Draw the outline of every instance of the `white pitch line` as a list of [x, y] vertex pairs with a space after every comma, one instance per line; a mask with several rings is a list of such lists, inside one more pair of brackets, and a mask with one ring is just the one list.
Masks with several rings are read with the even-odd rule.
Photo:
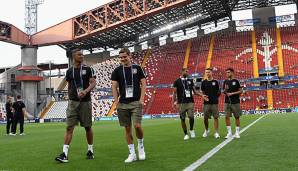
[[[195, 162], [193, 163], [183, 170], [184, 171], [192, 171], [199, 167], [200, 166], [204, 163], [215, 154], [222, 148], [229, 143], [235, 138], [233, 137], [227, 139], [215, 147], [199, 159]], [[267, 115], [266, 113], [265, 115], [264, 115], [257, 119], [253, 122], [244, 128], [240, 131], [240, 134], [247, 130], [249, 128], [256, 123], [261, 119]]]

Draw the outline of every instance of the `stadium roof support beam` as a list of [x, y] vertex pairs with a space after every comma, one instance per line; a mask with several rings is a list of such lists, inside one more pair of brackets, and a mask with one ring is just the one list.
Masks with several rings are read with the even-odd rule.
[[0, 41], [2, 41], [10, 43], [17, 45], [23, 46], [25, 45], [29, 45], [29, 36], [25, 33], [16, 27], [8, 23], [2, 22], [0, 20]]
[[[32, 45], [48, 45], [73, 41], [80, 41], [99, 34], [105, 32], [107, 32], [113, 29], [118, 28], [126, 24], [140, 20], [145, 18], [151, 16], [161, 13], [166, 10], [177, 7], [181, 7], [185, 5], [193, 2], [193, 0], [142, 0], [138, 1], [128, 0], [114, 0], [114, 1], [87, 12], [50, 28], [35, 34], [32, 38]], [[51, 37], [51, 40], [41, 40], [41, 36], [42, 37], [56, 31], [58, 27], [60, 27], [73, 29], [65, 31], [63, 35], [58, 35]], [[121, 35], [117, 34], [114, 37], [118, 35], [118, 37], [125, 37]], [[127, 34], [126, 37], [129, 36], [126, 30], [125, 34]]]
[[232, 16], [231, 12], [232, 12], [229, 6], [228, 1], [230, 0], [220, 0], [223, 8], [224, 8], [224, 9], [230, 20], [232, 20]]
[[32, 35], [31, 40], [32, 45], [37, 45], [41, 46], [52, 45], [61, 44], [64, 42], [73, 41], [73, 23], [72, 19], [70, 19], [68, 20], [63, 22], [55, 25], [49, 28]]

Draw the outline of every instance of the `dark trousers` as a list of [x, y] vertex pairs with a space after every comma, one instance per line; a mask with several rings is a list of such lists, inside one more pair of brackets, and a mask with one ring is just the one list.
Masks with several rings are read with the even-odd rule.
[[13, 131], [14, 135], [16, 133], [17, 125], [17, 123], [20, 123], [20, 134], [24, 132], [24, 116], [15, 116], [14, 120]]
[[13, 117], [11, 116], [7, 116], [7, 122], [6, 129], [6, 133], [9, 134], [11, 130], [12, 133], [13, 131]]

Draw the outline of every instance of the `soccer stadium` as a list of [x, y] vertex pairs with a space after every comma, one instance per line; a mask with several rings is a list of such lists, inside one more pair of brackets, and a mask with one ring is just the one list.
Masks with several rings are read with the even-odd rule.
[[[298, 170], [298, 133], [298, 27], [297, 0], [114, 0], [85, 12], [40, 31], [36, 29], [37, 19], [37, 8], [44, 1], [36, 0], [26, 0], [26, 20], [36, 24], [23, 31], [7, 21], [0, 21], [0, 41], [19, 46], [21, 62], [18, 66], [0, 68], [0, 170], [174, 170]], [[204, 130], [204, 98], [194, 95], [194, 129], [197, 137], [183, 140], [183, 133], [181, 129], [179, 111], [173, 105], [173, 82], [180, 77], [182, 68], [188, 68], [189, 76], [193, 81], [195, 89], [200, 89], [202, 81], [206, 79], [205, 70], [212, 67], [213, 77], [219, 82], [222, 93], [227, 68], [233, 68], [235, 76], [239, 81], [243, 91], [240, 95], [241, 121], [241, 138], [224, 138], [227, 133], [225, 118], [225, 93], [220, 94], [218, 103], [219, 119], [219, 138], [214, 138], [213, 119], [210, 119], [210, 136], [202, 137]], [[146, 75], [146, 88], [142, 110], [142, 126], [144, 130], [144, 141], [146, 152], [146, 160], [129, 163], [123, 163], [128, 154], [124, 129], [119, 126], [117, 105], [113, 97], [111, 76], [113, 72], [121, 63], [119, 53], [122, 48], [130, 49], [132, 62], [142, 67]], [[72, 51], [79, 48], [84, 55], [84, 64], [92, 68], [96, 78], [96, 85], [91, 92], [92, 116], [92, 127], [94, 134], [94, 160], [85, 160], [86, 146], [85, 130], [79, 126], [75, 128], [73, 138], [69, 150], [69, 163], [64, 164], [54, 161], [57, 154], [61, 152], [66, 125], [67, 111], [69, 104], [69, 87], [65, 71], [73, 65]], [[12, 136], [6, 133], [7, 114], [6, 107], [7, 97], [16, 98], [19, 94], [23, 98], [27, 113], [24, 126], [25, 135], [21, 136], [18, 131]], [[56, 45], [63, 49], [68, 63], [37, 63], [38, 48]], [[235, 119], [231, 118], [232, 130], [235, 129]]]

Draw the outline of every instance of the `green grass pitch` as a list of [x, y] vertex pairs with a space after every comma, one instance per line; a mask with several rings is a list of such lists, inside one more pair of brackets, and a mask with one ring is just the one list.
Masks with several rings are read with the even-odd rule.
[[[203, 128], [203, 123], [202, 119], [196, 119], [195, 123], [195, 127], [197, 138], [186, 141], [183, 140], [183, 133], [178, 119], [167, 119], [143, 120], [145, 150], [147, 157], [146, 161], [139, 161], [125, 165], [124, 161], [129, 153], [124, 138], [124, 130], [120, 127], [116, 121], [105, 121], [95, 122], [93, 127], [94, 135], [94, 140], [95, 160], [86, 160], [87, 145], [83, 128], [76, 127], [71, 145], [69, 151], [69, 163], [61, 164], [54, 161], [55, 157], [62, 152], [63, 138], [65, 130], [65, 123], [25, 124], [25, 136], [18, 136], [14, 137], [5, 135], [5, 125], [0, 125], [0, 130], [1, 134], [0, 139], [0, 170], [100, 170], [160, 170], [164, 171], [171, 170], [181, 170], [194, 162], [224, 140], [226, 129], [224, 123], [224, 118], [220, 118], [220, 139], [214, 139], [212, 121], [210, 119], [211, 133], [208, 138], [202, 138]], [[298, 113], [292, 113], [288, 114], [270, 114], [262, 119], [242, 134], [240, 139], [234, 140], [223, 148], [200, 167], [196, 170], [268, 170], [298, 170]], [[241, 117], [242, 124], [242, 128], [257, 119], [261, 115], [251, 115]]]

